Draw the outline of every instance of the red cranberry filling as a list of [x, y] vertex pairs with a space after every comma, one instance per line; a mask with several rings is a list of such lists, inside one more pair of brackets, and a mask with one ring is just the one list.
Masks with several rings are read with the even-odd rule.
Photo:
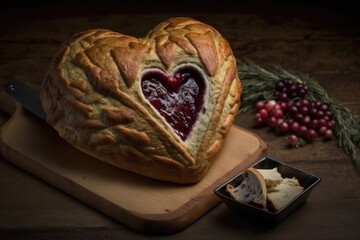
[[180, 69], [171, 76], [169, 76], [158, 68], [145, 73], [141, 80], [141, 85], [144, 96], [147, 98], [152, 105], [166, 120], [173, 128], [184, 142], [191, 131], [193, 126], [197, 119], [199, 113], [203, 106], [204, 101], [205, 83], [203, 77], [196, 69], [189, 67]]

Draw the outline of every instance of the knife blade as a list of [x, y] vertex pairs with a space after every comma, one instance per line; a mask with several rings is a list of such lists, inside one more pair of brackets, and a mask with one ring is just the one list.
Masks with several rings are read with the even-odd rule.
[[42, 106], [39, 96], [38, 92], [36, 90], [22, 82], [18, 81], [14, 81], [7, 83], [4, 87], [4, 89], [7, 94], [18, 102], [26, 109], [38, 117], [44, 120], [46, 119], [46, 114]]

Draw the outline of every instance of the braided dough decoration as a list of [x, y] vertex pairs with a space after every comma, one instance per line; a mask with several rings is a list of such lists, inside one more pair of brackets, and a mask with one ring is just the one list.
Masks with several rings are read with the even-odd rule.
[[[228, 42], [212, 27], [189, 18], [174, 18], [161, 23], [141, 39], [102, 29], [94, 29], [76, 34], [63, 44], [60, 50], [53, 59], [44, 80], [40, 96], [49, 123], [58, 131], [59, 135], [75, 147], [91, 156], [123, 169], [156, 179], [179, 183], [195, 183], [203, 177], [220, 149], [238, 111], [240, 104], [241, 84], [237, 74], [236, 62]], [[189, 76], [188, 72], [198, 78], [195, 90], [202, 92], [198, 96], [199, 101], [188, 130], [182, 135], [164, 116], [162, 110], [157, 109], [149, 96], [144, 95], [146, 89], [143, 85], [145, 76], [150, 76], [153, 72], [164, 77], [165, 81], [175, 81], [176, 76]]]

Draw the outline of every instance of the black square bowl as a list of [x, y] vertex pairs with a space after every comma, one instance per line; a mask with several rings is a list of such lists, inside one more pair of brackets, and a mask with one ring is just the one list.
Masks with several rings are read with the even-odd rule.
[[226, 204], [230, 211], [241, 216], [246, 216], [247, 219], [272, 225], [276, 225], [305, 203], [313, 189], [320, 181], [320, 178], [312, 174], [279, 161], [268, 157], [266, 157], [251, 166], [258, 169], [272, 169], [276, 167], [283, 178], [290, 178], [295, 177], [304, 189], [304, 191], [285, 206], [277, 212], [272, 212], [259, 208], [255, 206], [237, 201], [231, 197], [226, 192], [227, 183], [237, 187], [243, 180], [243, 172], [238, 174], [218, 187], [214, 190], [215, 194]]

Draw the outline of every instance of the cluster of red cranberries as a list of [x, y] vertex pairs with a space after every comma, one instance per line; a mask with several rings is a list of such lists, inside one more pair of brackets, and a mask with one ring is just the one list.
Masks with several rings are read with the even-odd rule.
[[268, 126], [271, 128], [275, 128], [280, 134], [288, 134], [288, 140], [290, 144], [295, 146], [300, 144], [300, 139], [309, 141], [313, 141], [320, 135], [327, 139], [332, 139], [335, 126], [335, 122], [333, 118], [334, 114], [330, 107], [327, 103], [319, 101], [311, 101], [306, 98], [309, 90], [308, 86], [302, 83], [297, 83], [287, 79], [281, 79], [276, 82], [275, 89], [275, 100], [259, 101], [256, 104], [257, 113], [255, 115], [253, 119], [255, 126], [259, 127]]

